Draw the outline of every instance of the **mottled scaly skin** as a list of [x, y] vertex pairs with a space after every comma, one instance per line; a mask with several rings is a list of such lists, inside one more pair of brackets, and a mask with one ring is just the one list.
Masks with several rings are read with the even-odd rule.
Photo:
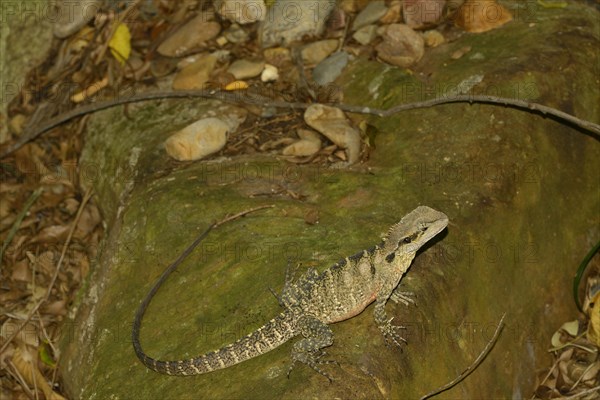
[[[323, 353], [322, 349], [333, 344], [333, 336], [328, 324], [348, 319], [360, 313], [371, 303], [375, 301], [374, 318], [386, 339], [397, 344], [403, 339], [395, 332], [399, 327], [393, 325], [385, 310], [385, 304], [389, 299], [405, 302], [406, 298], [401, 294], [394, 291], [413, 260], [418, 249], [447, 226], [448, 218], [442, 213], [425, 206], [419, 206], [391, 228], [380, 244], [341, 261], [321, 273], [311, 268], [294, 282], [287, 273], [285, 286], [279, 299], [284, 311], [257, 330], [233, 343], [215, 351], [186, 360], [166, 361], [156, 360], [145, 354], [139, 341], [141, 321], [146, 308], [153, 296], [177, 263], [173, 264], [161, 277], [141, 304], [134, 321], [133, 332], [133, 346], [138, 357], [146, 366], [154, 371], [170, 375], [192, 375], [205, 373], [228, 367], [265, 353], [299, 335], [304, 337], [295, 343], [292, 350], [292, 366], [297, 361], [303, 362], [330, 379], [329, 375], [319, 368], [319, 364], [331, 362], [319, 360]], [[209, 229], [199, 240], [208, 233]]]

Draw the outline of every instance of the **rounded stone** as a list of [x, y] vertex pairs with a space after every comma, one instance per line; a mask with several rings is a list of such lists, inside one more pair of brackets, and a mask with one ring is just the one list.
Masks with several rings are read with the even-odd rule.
[[229, 125], [223, 121], [217, 118], [204, 118], [188, 126], [174, 134], [165, 141], [165, 148], [169, 156], [179, 161], [192, 161], [200, 159], [221, 150], [226, 145], [227, 135]]

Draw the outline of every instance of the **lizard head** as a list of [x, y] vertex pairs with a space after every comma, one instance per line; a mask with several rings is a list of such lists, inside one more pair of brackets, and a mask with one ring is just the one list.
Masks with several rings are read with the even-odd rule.
[[444, 229], [448, 223], [448, 217], [443, 213], [426, 206], [420, 206], [402, 218], [401, 221], [391, 227], [388, 233], [383, 239], [385, 252], [391, 257], [403, 254], [414, 253], [428, 241]]

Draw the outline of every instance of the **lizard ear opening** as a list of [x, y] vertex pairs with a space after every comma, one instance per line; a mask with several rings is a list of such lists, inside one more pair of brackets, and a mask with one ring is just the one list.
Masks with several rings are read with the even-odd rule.
[[393, 252], [389, 254], [385, 257], [385, 260], [389, 263], [390, 263], [394, 260], [395, 256], [395, 253]]

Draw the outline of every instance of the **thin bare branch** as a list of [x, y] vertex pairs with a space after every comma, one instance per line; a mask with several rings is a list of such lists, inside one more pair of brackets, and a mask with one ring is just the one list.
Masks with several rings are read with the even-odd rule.
[[504, 325], [504, 321], [506, 314], [504, 314], [499, 322], [495, 332], [493, 336], [479, 355], [474, 362], [457, 377], [455, 379], [448, 383], [421, 397], [420, 400], [424, 400], [437, 395], [453, 387], [459, 383], [463, 380], [475, 370], [489, 353], [496, 342]]
[[[277, 108], [292, 109], [307, 109], [311, 103], [278, 101], [259, 95], [249, 93], [229, 92], [217, 90], [181, 90], [183, 91], [147, 92], [94, 103], [79, 107], [50, 119], [47, 123], [40, 126], [28, 126], [26, 130], [17, 141], [0, 153], [0, 159], [5, 157], [45, 132], [70, 120], [77, 117], [119, 105], [136, 102], [169, 98], [202, 98], [213, 99], [236, 104], [251, 104]], [[353, 105], [337, 104], [332, 105], [346, 112], [384, 117], [408, 110], [433, 107], [437, 105], [460, 102], [493, 104], [506, 106], [552, 116], [560, 120], [566, 121], [591, 133], [596, 139], [600, 140], [600, 125], [586, 120], [581, 119], [559, 110], [539, 104], [515, 99], [481, 95], [457, 95], [459, 96], [437, 98], [420, 102], [399, 105], [386, 110]]]

